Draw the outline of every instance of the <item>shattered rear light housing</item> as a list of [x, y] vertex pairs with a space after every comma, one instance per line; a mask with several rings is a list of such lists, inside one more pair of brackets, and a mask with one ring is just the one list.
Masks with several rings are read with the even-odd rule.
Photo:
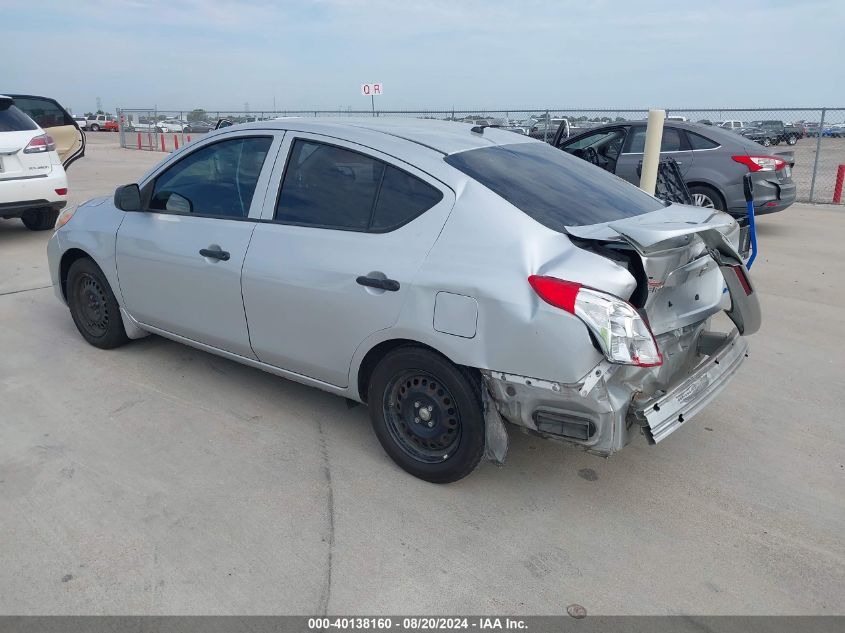
[[594, 335], [605, 356], [610, 362], [645, 367], [661, 366], [663, 360], [656, 341], [646, 322], [635, 308], [630, 303], [607, 293], [572, 282], [548, 276], [531, 275], [528, 279], [530, 285], [542, 300], [579, 318]]

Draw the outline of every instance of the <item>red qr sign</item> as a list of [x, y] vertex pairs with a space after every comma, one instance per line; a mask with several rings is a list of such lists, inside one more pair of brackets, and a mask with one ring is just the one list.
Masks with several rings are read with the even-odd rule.
[[383, 94], [383, 87], [381, 83], [373, 83], [371, 84], [362, 84], [361, 89], [363, 96], [378, 96]]

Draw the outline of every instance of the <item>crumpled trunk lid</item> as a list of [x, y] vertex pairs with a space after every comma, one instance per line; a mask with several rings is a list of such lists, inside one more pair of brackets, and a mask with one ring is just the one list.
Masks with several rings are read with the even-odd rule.
[[653, 333], [657, 335], [700, 322], [724, 309], [744, 335], [754, 333], [760, 326], [760, 306], [750, 278], [740, 256], [727, 236], [736, 234], [736, 222], [727, 214], [710, 209], [680, 205], [672, 205], [654, 212], [601, 224], [567, 227], [567, 233], [580, 239], [606, 246], [621, 242], [631, 246], [641, 261], [644, 278], [638, 280], [639, 285], [646, 284], [647, 292], [636, 293], [644, 298], [637, 307], [644, 311]]

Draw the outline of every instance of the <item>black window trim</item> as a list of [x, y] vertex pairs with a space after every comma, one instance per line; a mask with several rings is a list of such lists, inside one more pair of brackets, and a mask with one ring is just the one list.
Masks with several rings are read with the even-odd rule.
[[[270, 148], [277, 138], [274, 134], [233, 134], [229, 133], [197, 146], [174, 161], [165, 166], [148, 181], [144, 185], [140, 190], [142, 206], [140, 213], [148, 213], [227, 220], [261, 222], [260, 217], [222, 215], [152, 209], [149, 206], [156, 183], [160, 176], [176, 165], [195, 153], [209, 147], [226, 141], [257, 138], [269, 138], [271, 142]], [[272, 151], [268, 150], [268, 155], [265, 159], [265, 163]], [[266, 165], [262, 164], [262, 173]], [[253, 206], [251, 200], [249, 208]]]
[[[325, 230], [335, 230], [366, 234], [386, 234], [400, 229], [429, 211], [444, 200], [445, 195], [441, 188], [435, 186], [411, 172], [381, 158], [337, 143], [328, 142], [305, 136], [298, 136], [301, 132], [287, 130], [291, 135], [284, 167], [272, 210], [272, 218], [262, 220], [262, 223], [269, 223], [288, 226], [295, 226]], [[367, 228], [363, 229], [342, 226], [278, 220], [276, 216], [283, 186], [290, 166], [294, 144], [299, 140], [324, 145], [359, 154], [366, 158], [380, 162], [385, 165], [372, 204]], [[440, 199], [433, 205], [411, 217], [402, 223], [387, 229], [370, 229], [379, 199], [387, 167], [392, 167], [418, 180], [437, 190], [440, 194]], [[364, 148], [353, 141], [345, 141]]]

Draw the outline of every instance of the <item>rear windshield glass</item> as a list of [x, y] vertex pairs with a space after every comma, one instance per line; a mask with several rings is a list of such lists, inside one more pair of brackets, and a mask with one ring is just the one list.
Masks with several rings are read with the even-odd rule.
[[487, 187], [540, 223], [554, 230], [563, 232], [565, 226], [577, 226], [601, 223], [643, 214], [665, 207], [664, 203], [614, 175], [581, 159], [542, 143], [520, 143], [469, 150], [445, 157], [445, 161]]
[[7, 109], [0, 106], [0, 132], [28, 131], [37, 129], [36, 124], [25, 114], [14, 105], [10, 105]]

